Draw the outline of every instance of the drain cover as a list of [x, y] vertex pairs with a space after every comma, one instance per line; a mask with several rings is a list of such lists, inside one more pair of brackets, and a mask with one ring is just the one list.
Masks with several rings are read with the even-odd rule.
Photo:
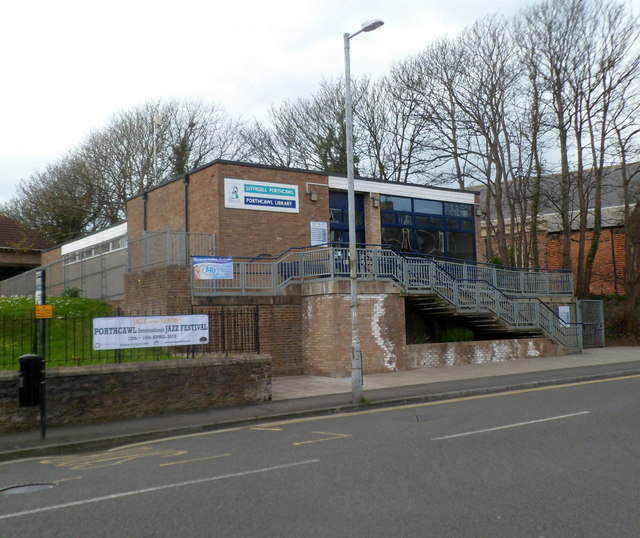
[[49, 489], [55, 487], [55, 484], [51, 483], [38, 483], [36, 484], [30, 484], [15, 486], [10, 487], [0, 490], [0, 493], [6, 495], [21, 494], [32, 493]]

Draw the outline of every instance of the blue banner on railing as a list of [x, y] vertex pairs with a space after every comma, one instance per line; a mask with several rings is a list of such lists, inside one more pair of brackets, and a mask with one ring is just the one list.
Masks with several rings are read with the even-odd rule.
[[233, 279], [233, 261], [231, 257], [210, 257], [194, 256], [192, 262], [194, 278], [198, 280], [225, 279]]

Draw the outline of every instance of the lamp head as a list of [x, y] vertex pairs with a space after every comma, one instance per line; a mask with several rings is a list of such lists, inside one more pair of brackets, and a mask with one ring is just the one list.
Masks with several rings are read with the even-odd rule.
[[364, 22], [361, 26], [361, 30], [365, 32], [369, 32], [374, 30], [382, 26], [385, 23], [380, 19], [375, 19], [368, 21]]

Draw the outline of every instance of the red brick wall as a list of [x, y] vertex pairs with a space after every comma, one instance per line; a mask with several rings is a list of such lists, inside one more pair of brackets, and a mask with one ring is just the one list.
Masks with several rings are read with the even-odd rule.
[[280, 305], [263, 305], [259, 306], [260, 350], [261, 354], [266, 354], [272, 356], [272, 370], [275, 375], [301, 375], [303, 371], [303, 363], [301, 327], [301, 304], [282, 304]]
[[[594, 263], [591, 285], [591, 293], [598, 294], [624, 294], [624, 269], [626, 261], [624, 249], [625, 233], [623, 228], [606, 228], [601, 231], [598, 250]], [[538, 241], [540, 268], [562, 269], [562, 261], [563, 235], [559, 233], [540, 233]], [[579, 244], [579, 234], [576, 230], [572, 235], [572, 249], [571, 254], [573, 262], [574, 282], [577, 277], [577, 263]], [[592, 232], [588, 231], [586, 237], [586, 251], [591, 245]], [[478, 259], [486, 259], [484, 246]]]
[[[593, 294], [624, 294], [624, 268], [626, 263], [624, 249], [625, 234], [623, 228], [604, 228], [600, 235], [598, 251], [594, 260], [593, 273], [590, 289]], [[549, 234], [547, 252], [547, 262], [549, 268], [562, 268], [562, 234]], [[574, 280], [577, 274], [576, 261], [578, 256], [579, 238], [578, 232], [573, 232], [572, 237], [572, 249], [571, 254], [573, 263]], [[592, 232], [588, 231], [586, 237], [586, 250], [591, 247]]]
[[59, 261], [62, 257], [61, 251], [61, 247], [57, 247], [46, 251], [42, 253], [41, 258], [41, 265], [47, 265], [54, 262]]
[[[216, 234], [216, 253], [223, 256], [250, 257], [265, 253], [277, 255], [292, 247], [308, 246], [310, 242], [310, 221], [329, 222], [329, 204], [328, 175], [218, 163], [190, 175], [188, 190], [188, 227], [191, 232]], [[241, 179], [294, 185], [298, 186], [300, 213], [291, 213], [224, 208], [224, 178]], [[147, 231], [185, 230], [185, 184], [183, 179], [178, 179], [148, 192], [147, 211]], [[142, 236], [142, 217], [143, 208], [142, 195], [128, 202], [129, 237], [133, 240]], [[309, 189], [317, 193], [317, 201], [312, 201], [306, 193], [306, 183], [313, 183], [327, 185], [309, 185]]]
[[[312, 295], [303, 299], [303, 336], [304, 374], [325, 375], [335, 377], [343, 377], [351, 374], [351, 298], [349, 294]], [[405, 340], [404, 298], [398, 295], [376, 294], [359, 294], [359, 311], [360, 333], [363, 361], [363, 370], [367, 373], [382, 373], [402, 368], [402, 350]]]
[[327, 184], [328, 176], [306, 173], [226, 165], [217, 165], [215, 172], [222, 191], [225, 178], [242, 179], [295, 185], [299, 187], [300, 213], [287, 213], [225, 208], [223, 197], [219, 196], [218, 200], [220, 215], [220, 234], [217, 241], [219, 255], [254, 256], [265, 254], [277, 255], [292, 247], [308, 246], [311, 242], [310, 233], [310, 221], [329, 222], [329, 199], [328, 188], [311, 184], [310, 189], [317, 193], [318, 200], [313, 203], [305, 191], [307, 182]]
[[125, 295], [126, 299], [123, 309], [132, 314], [136, 313], [151, 315], [155, 312], [160, 314], [173, 313], [182, 313], [190, 311], [191, 305], [191, 291], [190, 268], [185, 266], [169, 266], [129, 272], [125, 274]]

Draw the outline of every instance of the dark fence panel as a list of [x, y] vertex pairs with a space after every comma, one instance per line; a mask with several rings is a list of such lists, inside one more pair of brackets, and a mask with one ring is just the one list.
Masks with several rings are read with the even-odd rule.
[[[216, 353], [260, 353], [258, 320], [259, 312], [257, 307], [234, 309], [202, 309], [198, 311], [178, 313], [155, 312], [151, 313], [135, 313], [119, 314], [126, 317], [139, 316], [205, 314], [209, 315], [210, 336], [208, 344], [189, 346], [172, 346], [115, 350], [94, 350], [92, 343], [92, 321], [95, 316], [53, 318], [46, 321], [46, 362], [49, 367], [128, 362], [196, 357], [200, 355]], [[29, 318], [19, 319], [0, 318], [0, 370], [19, 369], [18, 357], [32, 353], [39, 353], [39, 320]]]

